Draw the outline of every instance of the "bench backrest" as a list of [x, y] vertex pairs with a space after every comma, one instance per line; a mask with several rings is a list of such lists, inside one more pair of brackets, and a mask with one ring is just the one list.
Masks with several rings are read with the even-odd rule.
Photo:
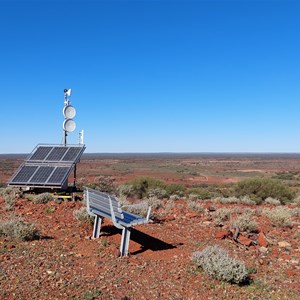
[[87, 188], [86, 187], [85, 194], [85, 198], [87, 202], [87, 206], [90, 213], [92, 213], [100, 215], [104, 217], [106, 217], [115, 221], [115, 218], [123, 219], [124, 218], [122, 210], [120, 207], [120, 204], [118, 200], [113, 196], [106, 193]]

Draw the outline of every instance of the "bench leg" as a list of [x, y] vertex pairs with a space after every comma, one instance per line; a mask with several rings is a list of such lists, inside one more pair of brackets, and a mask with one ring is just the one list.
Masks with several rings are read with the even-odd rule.
[[95, 238], [99, 238], [100, 234], [101, 225], [102, 221], [102, 218], [96, 215], [95, 218], [94, 222], [93, 235], [92, 237]]
[[130, 240], [131, 228], [126, 228], [125, 226], [122, 230], [122, 236], [120, 250], [120, 256], [128, 256], [129, 242]]

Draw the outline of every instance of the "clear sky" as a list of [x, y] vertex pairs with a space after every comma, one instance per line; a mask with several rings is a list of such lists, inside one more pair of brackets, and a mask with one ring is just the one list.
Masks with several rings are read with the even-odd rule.
[[78, 143], [78, 132], [84, 128], [87, 152], [300, 152], [300, 1], [225, 1], [188, 1], [36, 1], [0, 0], [0, 120], [1, 130], [0, 153], [28, 153], [39, 143], [62, 143], [63, 103], [63, 89], [72, 88], [73, 94], [70, 100], [77, 110], [75, 132], [69, 134], [69, 143]]

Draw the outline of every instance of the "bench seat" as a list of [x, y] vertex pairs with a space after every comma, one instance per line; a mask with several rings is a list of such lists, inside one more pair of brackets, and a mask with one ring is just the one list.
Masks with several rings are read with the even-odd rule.
[[106, 218], [110, 219], [113, 223], [116, 228], [122, 229], [122, 236], [120, 250], [120, 256], [128, 256], [128, 251], [130, 238], [131, 228], [136, 225], [145, 224], [149, 222], [151, 207], [148, 208], [148, 213], [146, 218], [127, 212], [121, 209], [120, 202], [115, 196], [96, 190], [90, 188], [86, 188], [84, 194], [87, 206], [87, 212], [91, 215], [95, 217], [94, 227], [93, 234], [93, 238], [99, 238], [100, 234], [102, 219]]

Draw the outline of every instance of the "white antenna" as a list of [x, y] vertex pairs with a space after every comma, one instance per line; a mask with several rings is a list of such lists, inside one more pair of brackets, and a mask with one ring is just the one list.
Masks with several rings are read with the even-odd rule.
[[79, 132], [79, 144], [83, 145], [84, 143], [84, 130], [81, 130], [81, 132]]
[[71, 95], [71, 89], [64, 89], [64, 103], [63, 114], [64, 116], [63, 129], [64, 145], [68, 144], [67, 143], [67, 134], [68, 132], [72, 132], [75, 130], [76, 126], [76, 125], [73, 119], [75, 117], [76, 113], [76, 111], [74, 107], [72, 106], [70, 101], [69, 98]]

